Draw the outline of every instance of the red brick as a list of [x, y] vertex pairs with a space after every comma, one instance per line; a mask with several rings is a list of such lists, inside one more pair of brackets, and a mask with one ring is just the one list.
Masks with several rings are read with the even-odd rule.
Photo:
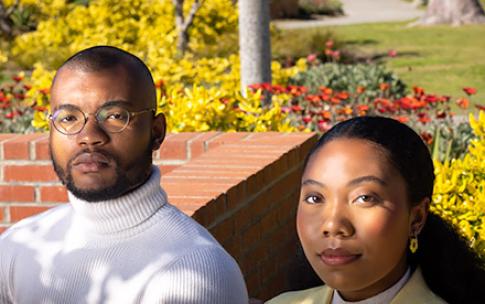
[[175, 169], [181, 166], [179, 165], [160, 165], [158, 166], [162, 175], [167, 174], [171, 172]]
[[237, 184], [245, 179], [239, 178], [234, 178], [211, 176], [194, 176], [190, 177], [178, 176], [172, 176], [170, 173], [165, 176], [162, 176], [161, 181], [162, 186], [167, 182], [175, 182], [184, 184], [189, 186], [193, 183], [199, 183], [203, 182], [205, 183], [226, 184]]
[[204, 153], [208, 150], [208, 146], [207, 142], [222, 133], [218, 132], [203, 132], [205, 133], [201, 133], [198, 137], [194, 138], [189, 141], [189, 146], [191, 158], [194, 158], [199, 156]]
[[4, 232], [4, 231], [8, 229], [8, 227], [6, 226], [0, 226], [0, 234]]
[[201, 207], [206, 205], [212, 198], [213, 197], [208, 196], [204, 197], [204, 196], [197, 197], [175, 196], [170, 196], [169, 194], [168, 199], [169, 203], [181, 209], [185, 207], [191, 208], [195, 206], [197, 206]]
[[163, 160], [168, 160], [166, 159], [175, 160], [186, 160], [188, 157], [187, 148], [189, 140], [198, 136], [199, 133], [191, 132], [184, 133], [174, 134], [166, 139], [162, 144], [160, 150], [159, 158]]
[[0, 222], [4, 222], [5, 220], [5, 214], [4, 207], [0, 207]]
[[229, 143], [239, 142], [252, 133], [244, 132], [230, 132], [228, 133], [223, 133], [207, 141], [207, 145], [209, 149], [213, 149], [215, 147]]
[[63, 186], [42, 186], [40, 189], [40, 201], [43, 202], [66, 202], [68, 201], [68, 197], [66, 188]]
[[191, 183], [190, 185], [178, 183], [166, 182], [162, 184], [164, 189], [169, 195], [180, 196], [211, 196], [216, 197], [223, 193], [227, 191], [229, 187], [228, 185], [220, 184], [213, 184], [201, 182], [197, 183]]
[[9, 202], [34, 202], [35, 196], [35, 191], [33, 186], [13, 186], [5, 185], [0, 187], [0, 201]]
[[4, 142], [3, 144], [4, 154], [4, 159], [19, 159], [26, 160], [30, 159], [30, 142], [46, 135], [42, 133], [37, 133], [35, 134], [28, 134], [16, 137]]
[[46, 137], [41, 138], [35, 141], [35, 159], [38, 160], [50, 160], [49, 147], [49, 138], [47, 134]]
[[20, 181], [37, 182], [58, 181], [57, 175], [55, 173], [51, 165], [8, 165], [4, 166], [4, 177], [5, 181]]
[[30, 206], [10, 206], [10, 219], [12, 223], [16, 222], [22, 219], [42, 212], [50, 208], [51, 207]]
[[247, 198], [246, 187], [246, 182], [242, 182], [236, 185], [235, 185], [228, 190], [226, 194], [226, 201], [227, 207], [230, 211], [231, 210], [237, 207], [243, 203], [246, 202]]
[[221, 223], [210, 229], [210, 231], [215, 238], [221, 243], [223, 243], [234, 235], [234, 220], [231, 218], [227, 219]]

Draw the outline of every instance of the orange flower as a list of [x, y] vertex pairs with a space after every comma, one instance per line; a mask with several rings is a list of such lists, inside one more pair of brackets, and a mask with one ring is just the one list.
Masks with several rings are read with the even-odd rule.
[[333, 93], [333, 90], [330, 88], [323, 86], [322, 87], [321, 85], [320, 90], [323, 94], [330, 95]]
[[357, 94], [361, 94], [365, 92], [366, 88], [365, 90], [365, 87], [361, 86], [358, 86], [356, 90]]
[[467, 109], [469, 105], [470, 101], [466, 98], [461, 98], [456, 101], [457, 105], [463, 109]]
[[413, 89], [415, 95], [420, 96], [425, 94], [424, 89], [420, 87], [416, 86], [414, 86]]
[[320, 115], [323, 119], [328, 120], [330, 120], [332, 116], [330, 111], [328, 111], [322, 110], [320, 113]]
[[337, 92], [336, 97], [342, 100], [348, 99], [349, 98], [349, 94], [347, 92], [343, 91], [338, 93]]
[[409, 122], [409, 118], [406, 116], [394, 116], [396, 117], [392, 117], [396, 120], [402, 123], [406, 123]]
[[389, 89], [390, 85], [387, 83], [380, 83], [380, 84], [379, 86], [381, 91], [385, 91]]

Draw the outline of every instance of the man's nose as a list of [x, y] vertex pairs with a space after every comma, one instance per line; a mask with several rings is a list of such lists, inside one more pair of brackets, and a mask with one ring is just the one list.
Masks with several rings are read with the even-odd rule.
[[109, 141], [109, 137], [107, 133], [100, 125], [93, 115], [88, 115], [91, 117], [88, 117], [86, 123], [81, 131], [78, 135], [78, 144], [85, 146], [97, 146], [102, 145]]
[[349, 216], [349, 209], [351, 206], [344, 201], [336, 200], [332, 202], [327, 202], [327, 205], [323, 208], [321, 216], [322, 216], [322, 221], [321, 230], [324, 237], [346, 238], [351, 236], [355, 233], [355, 229], [353, 224]]

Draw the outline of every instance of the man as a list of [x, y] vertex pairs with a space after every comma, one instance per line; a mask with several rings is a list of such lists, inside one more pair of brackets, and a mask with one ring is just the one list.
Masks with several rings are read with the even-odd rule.
[[156, 115], [156, 92], [151, 75], [144, 63], [133, 55], [114, 47], [98, 46], [79, 52], [65, 62], [56, 74], [51, 88], [50, 151], [54, 169], [67, 189], [70, 203], [17, 223], [0, 237], [0, 303], [208, 303], [248, 303], [248, 298], [243, 278], [236, 263], [206, 230], [167, 202], [166, 194], [160, 186], [160, 172], [152, 163], [152, 152], [160, 147], [165, 135], [165, 120], [162, 114]]

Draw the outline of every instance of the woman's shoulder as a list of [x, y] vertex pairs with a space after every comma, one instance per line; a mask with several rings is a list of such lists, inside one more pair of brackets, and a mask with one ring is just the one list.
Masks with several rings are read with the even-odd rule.
[[398, 293], [392, 302], [392, 304], [404, 304], [411, 303], [410, 300], [419, 299], [421, 304], [446, 304], [447, 302], [437, 295], [430, 290], [425, 281], [422, 275], [420, 268], [418, 267], [414, 272], [411, 277], [408, 281]]
[[282, 294], [264, 303], [271, 304], [285, 304], [289, 303], [296, 304], [315, 304], [313, 303], [325, 304], [330, 303], [331, 299], [332, 299], [333, 289], [332, 289], [324, 285], [300, 291], [295, 291], [287, 292]]

